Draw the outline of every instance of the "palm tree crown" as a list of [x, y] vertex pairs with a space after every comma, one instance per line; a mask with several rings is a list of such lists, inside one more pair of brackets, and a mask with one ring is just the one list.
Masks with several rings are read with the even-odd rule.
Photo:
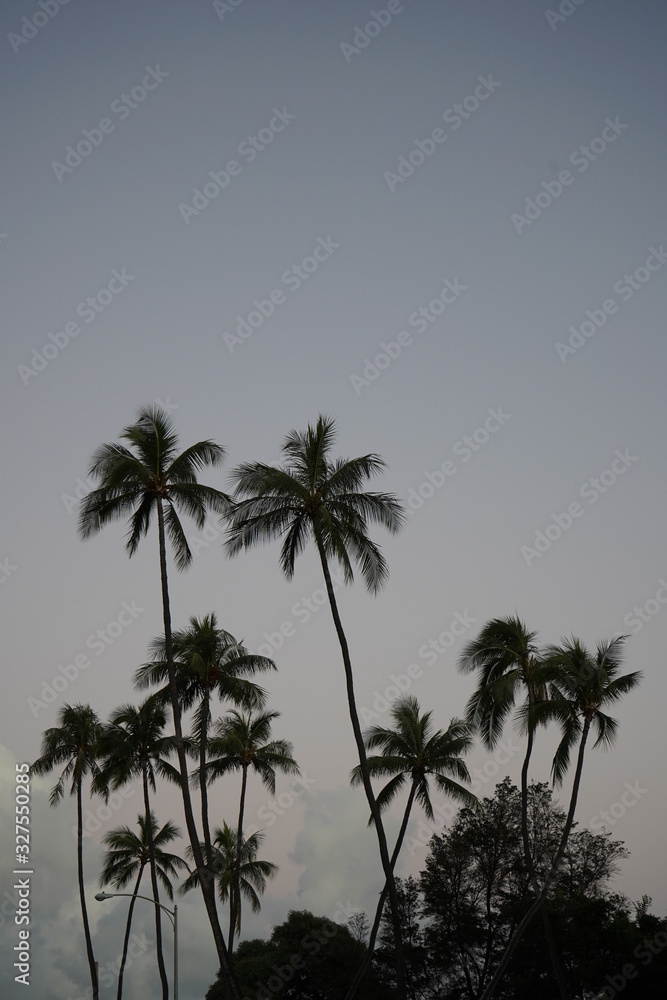
[[[460, 719], [452, 719], [446, 732], [433, 731], [432, 712], [420, 713], [420, 707], [416, 697], [406, 697], [398, 701], [391, 709], [396, 728], [371, 727], [364, 735], [367, 750], [380, 748], [381, 755], [367, 757], [370, 774], [377, 777], [391, 777], [376, 798], [381, 811], [386, 809], [410, 777], [414, 787], [414, 796], [420, 804], [429, 820], [434, 820], [434, 815], [429, 792], [428, 778], [431, 774], [438, 789], [469, 806], [475, 807], [478, 799], [458, 781], [470, 781], [470, 774], [462, 756], [472, 747], [473, 739], [468, 724]], [[350, 777], [354, 785], [362, 782], [361, 768], [357, 764]]]
[[231, 710], [226, 717], [215, 724], [209, 743], [210, 758], [206, 766], [209, 783], [219, 777], [237, 770], [247, 771], [252, 770], [259, 774], [265, 787], [274, 795], [276, 770], [291, 774], [299, 774], [299, 768], [292, 756], [293, 750], [292, 743], [284, 739], [270, 740], [272, 721], [281, 714], [276, 711], [265, 711], [254, 714]]
[[[120, 891], [139, 875], [150, 862], [150, 839], [145, 816], [140, 814], [137, 818], [139, 829], [139, 835], [127, 825], [112, 830], [103, 838], [103, 842], [108, 849], [104, 856], [103, 867], [99, 877], [100, 888], [109, 884], [115, 889]], [[151, 809], [150, 818], [152, 830], [152, 842], [157, 875], [169, 899], [173, 899], [173, 888], [172, 881], [187, 865], [181, 857], [166, 851], [165, 847], [183, 834], [170, 819], [159, 829], [155, 814]]]
[[291, 431], [283, 444], [284, 467], [273, 467], [259, 462], [240, 465], [233, 474], [236, 485], [235, 497], [242, 499], [226, 514], [230, 524], [227, 548], [232, 555], [259, 542], [284, 537], [280, 559], [285, 578], [292, 579], [296, 558], [311, 537], [316, 543], [320, 554], [341, 564], [346, 582], [353, 581], [352, 559], [358, 563], [366, 585], [371, 592], [379, 590], [388, 575], [386, 562], [377, 545], [369, 538], [367, 522], [381, 524], [394, 534], [401, 526], [405, 517], [398, 501], [389, 494], [360, 492], [364, 482], [384, 470], [386, 463], [377, 455], [372, 453], [353, 459], [331, 459], [330, 454], [335, 438], [335, 422], [330, 418], [320, 416], [315, 427], [309, 425], [306, 432]]
[[[194, 722], [196, 731], [208, 727], [208, 713], [211, 695], [216, 693], [220, 698], [249, 709], [262, 708], [267, 693], [247, 676], [277, 669], [272, 659], [250, 653], [244, 645], [236, 640], [232, 634], [219, 627], [216, 613], [211, 613], [200, 619], [192, 615], [188, 628], [172, 632], [173, 648], [180, 702], [183, 711], [198, 703]], [[139, 689], [169, 681], [164, 636], [159, 636], [153, 640], [150, 646], [152, 661], [141, 666], [135, 673], [135, 684]], [[169, 702], [169, 690], [168, 686], [156, 694], [160, 701]]]
[[[250, 902], [253, 912], [259, 912], [261, 906], [259, 897], [265, 890], [268, 879], [276, 876], [279, 867], [273, 863], [257, 859], [257, 854], [264, 839], [264, 833], [258, 831], [242, 841], [240, 859], [240, 894]], [[236, 873], [237, 844], [237, 830], [223, 821], [223, 827], [214, 828], [214, 850], [213, 869], [217, 883], [220, 902], [226, 902], [232, 895]], [[198, 876], [195, 870], [185, 881], [178, 892], [185, 893], [198, 884]], [[236, 915], [236, 934], [240, 932], [241, 914], [239, 905]]]
[[59, 780], [50, 792], [50, 805], [57, 805], [63, 796], [67, 781], [71, 778], [70, 793], [74, 796], [80, 789], [84, 778], [90, 774], [93, 778], [99, 773], [98, 754], [98, 744], [102, 729], [101, 724], [96, 714], [90, 706], [80, 704], [73, 706], [66, 704], [61, 708], [58, 718], [59, 726], [47, 729], [43, 735], [41, 755], [31, 766], [31, 773], [38, 775], [44, 775], [64, 764]]
[[180, 785], [180, 773], [166, 758], [173, 754], [175, 748], [174, 737], [164, 735], [166, 716], [164, 707], [153, 697], [149, 697], [139, 707], [126, 703], [112, 712], [109, 725], [102, 728], [99, 743], [100, 769], [94, 784], [94, 789], [104, 793], [109, 788], [117, 789], [136, 777], [143, 777], [144, 771], [151, 790], [156, 791], [156, 775]]
[[561, 646], [552, 646], [547, 649], [546, 654], [557, 673], [549, 706], [549, 715], [561, 724], [562, 738], [553, 760], [552, 773], [554, 784], [561, 785], [569, 766], [571, 753], [576, 743], [580, 741], [584, 731], [591, 728], [598, 734], [594, 746], [610, 747], [617, 735], [618, 723], [603, 710], [637, 686], [643, 676], [641, 670], [621, 675], [623, 651], [626, 636], [620, 636], [610, 641], [599, 642], [594, 655], [574, 636], [562, 641]]
[[516, 616], [503, 619], [493, 619], [484, 626], [477, 637], [463, 648], [459, 661], [459, 670], [464, 673], [479, 672], [477, 688], [468, 701], [466, 720], [478, 730], [487, 749], [493, 750], [502, 734], [504, 725], [522, 689], [526, 690], [526, 704], [519, 713], [526, 728], [534, 728], [534, 719], [527, 707], [545, 701], [549, 692], [548, 684], [554, 675], [553, 666], [545, 660], [536, 643], [536, 633], [528, 630], [525, 624]]
[[197, 483], [197, 474], [204, 466], [218, 466], [225, 456], [224, 449], [210, 440], [201, 441], [177, 454], [178, 437], [169, 416], [158, 406], [141, 407], [136, 423], [125, 428], [121, 435], [132, 447], [116, 443], [102, 445], [93, 456], [89, 474], [100, 481], [100, 487], [91, 491], [82, 501], [79, 522], [79, 532], [84, 539], [96, 534], [109, 522], [131, 515], [126, 548], [130, 556], [135, 553], [142, 537], [146, 535], [160, 500], [166, 505], [164, 517], [167, 533], [174, 548], [177, 567], [183, 570], [191, 561], [192, 555], [178, 515], [179, 509], [192, 517], [200, 530], [204, 527], [207, 508], [221, 514], [227, 507], [228, 499], [221, 491]]

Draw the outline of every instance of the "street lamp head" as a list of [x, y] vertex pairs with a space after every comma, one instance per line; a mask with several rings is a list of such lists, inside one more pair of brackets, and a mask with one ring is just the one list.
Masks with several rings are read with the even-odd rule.
[[105, 900], [109, 898], [113, 898], [112, 895], [104, 892], [100, 892], [95, 895], [95, 899], [99, 901], [101, 901]]

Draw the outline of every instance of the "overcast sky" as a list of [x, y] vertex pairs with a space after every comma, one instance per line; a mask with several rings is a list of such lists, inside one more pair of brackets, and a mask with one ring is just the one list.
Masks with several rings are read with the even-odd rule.
[[[1, 587], [5, 689], [1, 712], [4, 854], [0, 993], [23, 996], [13, 979], [13, 778], [15, 762], [33, 761], [63, 702], [90, 703], [102, 718], [136, 695], [130, 679], [162, 625], [156, 533], [128, 561], [122, 523], [84, 544], [76, 536], [76, 506], [95, 447], [116, 439], [142, 406], [160, 400], [173, 414], [183, 447], [208, 436], [227, 448], [226, 466], [204, 478], [222, 489], [238, 461], [277, 459], [284, 436], [326, 413], [337, 419], [339, 455], [379, 452], [389, 465], [376, 487], [397, 493], [411, 513], [397, 537], [374, 533], [390, 563], [390, 582], [376, 599], [358, 584], [339, 592], [364, 722], [389, 722], [378, 696], [414, 663], [409, 689], [442, 727], [463, 712], [474, 682], [455, 671], [460, 648], [489, 618], [517, 613], [548, 643], [572, 632], [588, 644], [628, 632], [627, 667], [645, 671], [643, 685], [618, 705], [619, 737], [611, 753], [589, 750], [578, 813], [580, 825], [599, 825], [603, 809], [631, 852], [616, 886], [634, 900], [648, 892], [658, 914], [667, 912], [664, 854], [665, 650], [666, 609], [664, 396], [666, 283], [664, 3], [581, 0], [548, 9], [530, 0], [380, 1], [106, 2], [7, 0], [1, 10], [4, 180], [0, 217], [4, 320]], [[174, 625], [215, 610], [223, 626], [255, 650], [274, 653], [279, 671], [267, 680], [277, 736], [290, 739], [309, 784], [297, 798], [279, 781], [286, 810], [267, 821], [267, 792], [252, 782], [247, 821], [265, 829], [264, 857], [281, 865], [257, 916], [245, 915], [243, 936], [266, 935], [296, 907], [341, 919], [341, 907], [373, 910], [382, 879], [363, 792], [346, 784], [355, 756], [337, 644], [313, 553], [301, 557], [293, 583], [282, 580], [276, 545], [227, 561], [215, 521], [202, 538], [189, 531], [197, 557], [187, 574], [169, 570]], [[50, 811], [46, 795], [55, 778], [33, 784], [31, 933], [33, 993], [42, 1000], [75, 1000], [88, 985], [77, 892], [73, 799]], [[127, 900], [93, 902], [104, 834], [114, 825], [137, 821], [139, 788], [87, 838], [85, 862], [96, 953], [102, 967], [119, 955]], [[181, 901], [181, 997], [201, 1000], [218, 966], [201, 900], [193, 894]], [[156, 987], [150, 912], [136, 907], [136, 930], [149, 940], [125, 976], [128, 1000]], [[508, 727], [509, 762], [499, 764], [477, 747], [470, 766], [487, 769], [481, 793], [520, 769], [521, 739]], [[235, 821], [237, 781], [213, 792], [212, 822]], [[47, 704], [51, 681], [83, 654], [91, 663]], [[539, 739], [533, 776], [546, 781], [556, 734]], [[159, 795], [158, 818], [184, 822], [174, 793]], [[401, 874], [418, 873], [427, 851], [413, 846], [399, 864]], [[619, 805], [627, 784], [639, 790], [631, 806]], [[94, 634], [110, 625], [114, 639], [106, 646]]]

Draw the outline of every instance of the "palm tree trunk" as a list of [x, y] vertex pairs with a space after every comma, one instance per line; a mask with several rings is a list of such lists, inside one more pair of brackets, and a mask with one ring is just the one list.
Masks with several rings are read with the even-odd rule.
[[129, 906], [120, 967], [118, 977], [118, 981], [117, 1000], [121, 1000], [122, 996], [122, 986], [130, 935], [133, 911], [136, 901], [136, 895], [138, 892], [144, 868], [144, 864], [140, 864], [139, 872], [132, 896], [131, 902]]
[[[155, 862], [155, 855], [151, 815], [150, 810], [147, 769], [144, 763], [143, 769], [143, 786], [149, 859], [150, 874], [153, 897], [157, 904], [159, 900], [159, 896]], [[163, 1000], [169, 1000], [169, 989], [163, 954], [161, 922], [161, 911], [159, 906], [155, 905], [156, 946], [158, 966], [162, 989]]]
[[81, 778], [77, 782], [77, 852], [78, 876], [80, 902], [81, 906], [87, 957], [91, 976], [93, 1000], [99, 1000], [99, 989], [96, 964], [94, 957], [85, 897], [83, 863], [83, 828], [82, 805], [82, 793]]
[[206, 775], [206, 761], [208, 726], [210, 713], [209, 708], [209, 696], [208, 691], [204, 696], [202, 703], [202, 719], [199, 736], [200, 743], [199, 766], [199, 778], [201, 802], [202, 825], [205, 849], [205, 860], [208, 871], [212, 874], [212, 847], [209, 820], [208, 797]]
[[586, 716], [583, 727], [578, 754], [575, 774], [568, 813], [556, 856], [548, 873], [541, 891], [527, 912], [519, 923], [507, 946], [494, 977], [481, 995], [480, 1000], [490, 1000], [501, 980], [515, 947], [529, 924], [543, 903], [565, 853], [569, 836], [574, 820], [583, 766], [585, 748], [592, 720]]
[[345, 671], [349, 712], [358, 753], [363, 783], [377, 835], [381, 859], [389, 894], [393, 924], [398, 996], [399, 1000], [406, 1000], [406, 981], [399, 907], [392, 865], [389, 855], [386, 837], [379, 808], [372, 787], [365, 748], [355, 700], [352, 666], [347, 642], [338, 610], [326, 556], [321, 541], [316, 538], [333, 619], [340, 645]]
[[[540, 889], [530, 847], [528, 824], [528, 775], [534, 740], [534, 733], [531, 727], [529, 717], [529, 725], [526, 752], [521, 773], [521, 827], [524, 855], [530, 880], [535, 893], [539, 895]], [[568, 996], [561, 965], [558, 955], [551, 925], [545, 902], [540, 906], [540, 912], [552, 964], [561, 999], [568, 1000]], [[529, 686], [529, 713], [534, 701], [533, 688]]]
[[168, 586], [164, 518], [162, 499], [158, 497], [157, 506], [159, 537], [159, 548], [165, 645], [176, 745], [181, 775], [181, 787], [186, 825], [196, 867], [198, 871], [201, 889], [215, 943], [221, 969], [230, 1000], [241, 1000], [241, 994], [230, 962], [218, 916], [216, 904], [214, 880], [206, 868], [200, 845], [193, 811], [188, 778], [187, 763], [183, 741], [180, 706], [174, 665], [171, 620]]
[[[377, 936], [388, 892], [388, 884], [386, 880], [378, 902], [373, 924], [371, 930], [366, 955], [345, 996], [344, 1000], [353, 1000], [372, 961]], [[400, 852], [407, 827], [416, 791], [416, 785], [413, 781], [404, 813], [402, 822], [391, 859], [392, 872], [394, 869]]]
[[236, 856], [232, 890], [230, 894], [230, 915], [229, 942], [228, 949], [231, 956], [232, 951], [235, 927], [240, 917], [240, 885], [241, 855], [243, 839], [242, 832], [245, 800], [247, 784], [247, 764], [242, 767], [242, 781], [237, 832]]

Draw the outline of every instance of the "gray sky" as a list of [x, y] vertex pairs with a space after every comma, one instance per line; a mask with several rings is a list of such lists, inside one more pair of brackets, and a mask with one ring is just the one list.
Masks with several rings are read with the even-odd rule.
[[[547, 643], [573, 632], [588, 644], [628, 632], [627, 667], [645, 671], [642, 687], [618, 705], [619, 737], [613, 752], [589, 752], [577, 819], [599, 825], [602, 809], [617, 814], [611, 829], [632, 852], [616, 885], [633, 899], [652, 894], [656, 912], [667, 912], [663, 851], [667, 810], [663, 789], [667, 561], [664, 552], [664, 314], [667, 273], [664, 178], [664, 4], [595, 0], [546, 8], [527, 0], [381, 3], [245, 0], [235, 3], [57, 3], [8, 0], [0, 14], [5, 189], [0, 214], [5, 332], [2, 374], [4, 525], [0, 554], [6, 694], [2, 704], [4, 888], [11, 895], [13, 764], [34, 759], [61, 703], [89, 702], [102, 717], [135, 695], [130, 680], [162, 624], [155, 534], [128, 561], [120, 523], [84, 545], [76, 536], [76, 499], [95, 448], [133, 421], [139, 406], [159, 399], [172, 410], [184, 446], [209, 436], [227, 448], [228, 461], [206, 479], [221, 488], [238, 461], [276, 459], [285, 434], [327, 413], [337, 418], [339, 454], [381, 453], [390, 467], [376, 487], [397, 493], [412, 512], [398, 537], [376, 535], [390, 564], [391, 581], [376, 600], [358, 583], [339, 594], [366, 723], [396, 676], [415, 663], [409, 689], [442, 727], [462, 712], [474, 684], [454, 668], [461, 645], [489, 618], [517, 612]], [[257, 917], [246, 916], [244, 935], [266, 934], [296, 906], [334, 917], [345, 906], [372, 910], [382, 879], [362, 791], [346, 788], [355, 757], [340, 659], [315, 558], [302, 556], [293, 583], [282, 580], [275, 546], [228, 561], [212, 522], [186, 575], [169, 569], [174, 625], [214, 610], [225, 628], [266, 654], [273, 643], [279, 672], [267, 681], [278, 735], [292, 740], [310, 790], [296, 797], [279, 783], [286, 809], [268, 824], [266, 792], [253, 786], [247, 820], [266, 829], [265, 856], [281, 865]], [[87, 985], [76, 883], [73, 801], [48, 810], [48, 780], [33, 787], [32, 984], [42, 1000], [79, 997]], [[97, 956], [104, 965], [120, 952], [126, 901], [92, 902], [104, 832], [137, 819], [139, 789], [85, 843]], [[182, 998], [199, 999], [216, 973], [215, 953], [199, 898], [182, 900]], [[509, 727], [510, 761], [499, 765], [477, 747], [471, 759], [486, 793], [507, 773], [518, 780], [521, 742]], [[127, 972], [127, 1000], [156, 985], [150, 946]], [[0, 927], [2, 996], [20, 995], [9, 966], [16, 930], [9, 917]], [[91, 663], [49, 704], [39, 704], [57, 672], [84, 654]], [[213, 822], [235, 821], [237, 786], [232, 780], [215, 791]], [[533, 776], [546, 781], [555, 733], [540, 739]], [[156, 802], [160, 818], [183, 822], [177, 798], [164, 792]], [[412, 845], [400, 873], [418, 873], [426, 850]], [[101, 647], [94, 634], [120, 617], [112, 643]], [[642, 790], [629, 808], [619, 805], [627, 783]], [[152, 915], [137, 911], [137, 933], [151, 934]]]

